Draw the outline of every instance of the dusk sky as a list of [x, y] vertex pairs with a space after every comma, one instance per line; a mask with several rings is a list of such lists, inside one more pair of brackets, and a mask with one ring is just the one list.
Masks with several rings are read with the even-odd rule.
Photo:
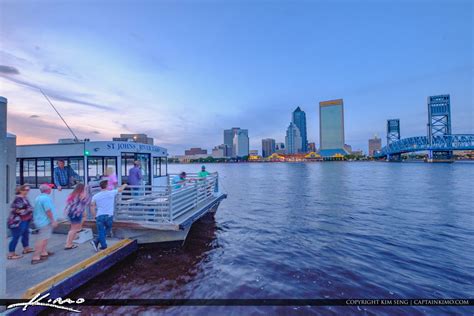
[[0, 94], [9, 100], [8, 130], [18, 136], [18, 144], [56, 142], [58, 138], [69, 138], [70, 134], [36, 87], [42, 87], [81, 139], [108, 140], [121, 133], [146, 133], [155, 138], [155, 144], [168, 148], [171, 154], [183, 154], [184, 148], [199, 147], [209, 149], [223, 142], [223, 129], [239, 127], [249, 129], [250, 149], [261, 149], [261, 139], [271, 137], [282, 143], [294, 109], [299, 106], [307, 113], [308, 139], [319, 145], [318, 103], [325, 100], [344, 98], [346, 143], [367, 152], [367, 140], [376, 133], [385, 139], [386, 119], [400, 118], [402, 137], [426, 135], [427, 111], [426, 96], [447, 93], [451, 95], [453, 133], [474, 133], [474, 53], [473, 1], [171, 1], [10, 1], [0, 0]]

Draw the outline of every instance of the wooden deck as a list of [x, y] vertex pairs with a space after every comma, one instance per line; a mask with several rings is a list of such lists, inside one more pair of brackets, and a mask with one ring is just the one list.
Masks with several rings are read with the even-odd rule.
[[[78, 244], [78, 248], [70, 250], [64, 250], [66, 235], [62, 234], [53, 234], [49, 241], [48, 250], [54, 252], [54, 255], [47, 259], [47, 261], [34, 265], [31, 264], [32, 253], [26, 255], [22, 258], [17, 260], [7, 260], [7, 298], [19, 299], [22, 298], [30, 298], [36, 294], [49, 291], [72, 277], [82, 273], [100, 262], [105, 261], [110, 257], [131, 245], [135, 244], [134, 249], [127, 249], [123, 255], [127, 255], [136, 250], [136, 242], [128, 239], [107, 239], [108, 247], [106, 250], [96, 253], [90, 243]], [[87, 282], [89, 274], [93, 276], [101, 273], [100, 269], [95, 269], [94, 273], [89, 272], [87, 276], [81, 276]], [[34, 246], [36, 235], [32, 234], [30, 237], [30, 246]], [[21, 252], [22, 248], [20, 242], [17, 248], [17, 253]], [[119, 256], [112, 264], [122, 259], [123, 256]], [[72, 290], [68, 286], [68, 290], [62, 289], [62, 293]], [[100, 265], [104, 269], [104, 263]], [[79, 283], [78, 287], [84, 283]]]

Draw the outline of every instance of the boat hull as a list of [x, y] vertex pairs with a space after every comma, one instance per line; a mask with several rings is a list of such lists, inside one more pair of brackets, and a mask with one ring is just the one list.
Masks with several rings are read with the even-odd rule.
[[[217, 200], [202, 212], [190, 222], [185, 225], [170, 225], [159, 228], [153, 228], [136, 223], [118, 221], [114, 221], [112, 230], [112, 234], [114, 238], [138, 240], [137, 241], [139, 245], [157, 245], [161, 244], [165, 245], [182, 245], [185, 241], [188, 234], [193, 224], [200, 220], [213, 220], [218, 208], [220, 204], [220, 200]], [[95, 221], [88, 221], [84, 222], [84, 227], [91, 228], [96, 235], [97, 231]], [[66, 233], [68, 225], [64, 225], [60, 232]]]

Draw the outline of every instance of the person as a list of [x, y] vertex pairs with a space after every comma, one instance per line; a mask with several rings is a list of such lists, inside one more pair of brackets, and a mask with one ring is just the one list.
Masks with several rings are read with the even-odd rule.
[[108, 182], [108, 186], [107, 189], [110, 190], [117, 188], [118, 183], [118, 179], [113, 167], [108, 167], [106, 173], [107, 178]]
[[36, 264], [44, 261], [55, 253], [47, 251], [47, 244], [50, 237], [51, 237], [53, 228], [59, 226], [54, 217], [55, 209], [53, 202], [50, 196], [52, 189], [48, 184], [42, 184], [39, 188], [41, 193], [36, 197], [33, 213], [33, 220], [35, 225], [38, 230], [37, 236], [37, 240], [35, 244], [35, 249], [31, 263]]
[[201, 167], [201, 171], [198, 173], [198, 177], [201, 178], [205, 178], [209, 175], [211, 174], [207, 171], [206, 172], [206, 167], [204, 165]]
[[174, 186], [174, 189], [178, 189], [182, 187], [186, 181], [186, 172], [183, 171], [178, 175], [174, 177], [172, 181]]
[[127, 185], [127, 184], [122, 185], [120, 188], [112, 190], [107, 190], [108, 182], [107, 178], [100, 181], [100, 185], [101, 191], [93, 196], [91, 206], [91, 212], [92, 216], [96, 219], [96, 223], [98, 235], [97, 239], [91, 240], [91, 244], [96, 252], [99, 250], [98, 245], [100, 244], [102, 250], [107, 248], [106, 235], [109, 234], [112, 228], [114, 210], [115, 198], [118, 193], [123, 191]]
[[66, 201], [66, 212], [69, 219], [71, 223], [70, 229], [68, 233], [65, 248], [65, 250], [69, 250], [79, 247], [75, 244], [72, 244], [78, 232], [82, 229], [82, 225], [85, 219], [85, 212], [90, 203], [91, 199], [88, 187], [81, 183], [79, 183], [68, 197]]
[[33, 209], [27, 197], [30, 190], [30, 186], [26, 184], [19, 186], [16, 190], [16, 196], [11, 205], [11, 212], [7, 222], [8, 226], [11, 231], [12, 238], [9, 244], [9, 253], [7, 257], [9, 260], [22, 258], [24, 256], [15, 254], [16, 247], [21, 236], [23, 248], [23, 253], [24, 255], [35, 251], [29, 247], [29, 228], [32, 217]]
[[55, 167], [53, 171], [54, 179], [54, 183], [58, 190], [61, 191], [63, 187], [69, 187], [74, 179], [79, 179], [79, 175], [69, 166], [65, 166], [65, 161], [61, 159], [57, 161], [57, 167]]
[[[134, 162], [134, 167], [133, 167], [129, 170], [128, 183], [130, 185], [134, 186], [138, 186], [142, 185], [143, 174], [142, 173], [140, 160], [139, 162], [138, 160]], [[135, 196], [139, 195], [140, 188], [136, 187], [132, 189], [132, 195]]]

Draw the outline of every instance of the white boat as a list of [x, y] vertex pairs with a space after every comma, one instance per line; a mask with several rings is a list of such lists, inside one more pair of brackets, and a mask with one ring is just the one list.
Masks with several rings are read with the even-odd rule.
[[[128, 173], [136, 160], [140, 161], [143, 175], [143, 185], [129, 187], [117, 197], [114, 215], [113, 237], [137, 239], [140, 244], [159, 243], [183, 243], [193, 223], [207, 214], [211, 216], [215, 213], [220, 203], [226, 196], [218, 187], [218, 173], [212, 173], [201, 179], [195, 174], [189, 175], [181, 185], [172, 184], [173, 175], [168, 174], [167, 150], [162, 147], [132, 142], [108, 141], [83, 141], [77, 142], [17, 146], [17, 164], [16, 173], [17, 185], [27, 183], [32, 186], [29, 197], [32, 201], [40, 193], [38, 187], [45, 182], [54, 187], [51, 196], [56, 207], [55, 216], [58, 220], [67, 223], [63, 212], [67, 196], [72, 192], [74, 182], [82, 182], [89, 185], [96, 192], [99, 179], [104, 176], [107, 168], [112, 167], [117, 173], [118, 183], [127, 183]], [[54, 169], [59, 160], [64, 160], [66, 166], [74, 171], [74, 176], [70, 184], [59, 190], [54, 182]], [[91, 219], [85, 222], [85, 226], [95, 229], [95, 222]], [[68, 225], [63, 225], [62, 231], [66, 229]]]

